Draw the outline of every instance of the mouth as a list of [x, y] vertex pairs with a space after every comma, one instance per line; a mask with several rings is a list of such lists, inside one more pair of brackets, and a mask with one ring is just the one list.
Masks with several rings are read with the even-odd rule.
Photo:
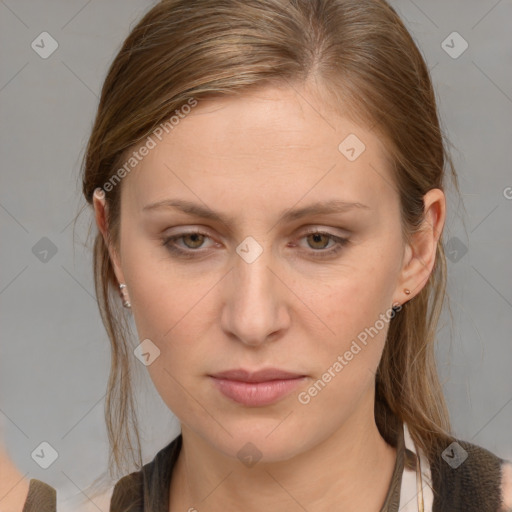
[[242, 369], [235, 369], [217, 373], [209, 376], [212, 380], [213, 385], [226, 397], [235, 402], [243, 405], [253, 407], [269, 405], [278, 401], [286, 396], [305, 380], [307, 376], [303, 374], [294, 373], [279, 369], [273, 368], [269, 368], [252, 372]]

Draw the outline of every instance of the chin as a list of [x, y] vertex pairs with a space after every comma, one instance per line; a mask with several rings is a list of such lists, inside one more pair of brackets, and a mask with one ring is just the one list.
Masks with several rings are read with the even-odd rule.
[[245, 429], [242, 425], [226, 425], [227, 430], [232, 433], [232, 437], [222, 428], [217, 429], [217, 437], [212, 437], [212, 431], [208, 430], [203, 436], [204, 440], [214, 448], [228, 457], [234, 458], [239, 460], [249, 468], [256, 464], [281, 462], [289, 460], [304, 450], [304, 431], [299, 432], [289, 424], [285, 428], [286, 421], [279, 426], [279, 422], [273, 418], [255, 425], [255, 420], [251, 419]]

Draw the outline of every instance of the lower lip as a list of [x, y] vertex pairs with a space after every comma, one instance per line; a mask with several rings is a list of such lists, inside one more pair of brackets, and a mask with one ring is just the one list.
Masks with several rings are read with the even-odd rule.
[[224, 379], [212, 377], [213, 384], [227, 397], [238, 403], [248, 406], [263, 406], [271, 404], [277, 401], [295, 389], [298, 385], [304, 381], [305, 377], [300, 377], [291, 379], [275, 380], [263, 382], [244, 382]]

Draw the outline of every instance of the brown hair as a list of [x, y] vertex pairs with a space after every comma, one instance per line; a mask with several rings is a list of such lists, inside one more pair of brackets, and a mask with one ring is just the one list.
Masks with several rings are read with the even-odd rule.
[[[440, 127], [435, 96], [428, 69], [420, 51], [394, 9], [383, 0], [163, 0], [154, 6], [131, 31], [110, 67], [102, 89], [98, 110], [84, 159], [82, 182], [84, 198], [91, 205], [94, 190], [106, 183], [125, 160], [128, 151], [148, 137], [157, 126], [190, 100], [240, 94], [254, 86], [304, 84], [311, 79], [322, 86], [322, 99], [357, 122], [375, 130], [385, 141], [400, 199], [402, 229], [405, 240], [419, 228], [424, 216], [423, 195], [432, 188], [444, 189], [445, 167], [449, 170], [453, 185], [460, 196], [456, 173]], [[393, 439], [393, 417], [408, 423], [412, 438], [425, 453], [430, 454], [452, 442], [450, 421], [438, 376], [434, 352], [436, 328], [445, 298], [446, 261], [440, 236], [433, 270], [424, 288], [391, 320], [388, 336], [376, 377], [376, 422], [385, 439]], [[94, 278], [101, 316], [111, 342], [112, 362], [106, 402], [106, 421], [111, 450], [108, 468], [124, 471], [134, 462], [139, 468], [142, 464], [136, 412], [131, 391], [130, 366], [133, 355], [128, 341], [129, 329], [117, 291], [118, 285], [103, 236], [98, 231], [94, 244]], [[109, 237], [114, 247], [119, 248], [120, 183], [107, 192]]]

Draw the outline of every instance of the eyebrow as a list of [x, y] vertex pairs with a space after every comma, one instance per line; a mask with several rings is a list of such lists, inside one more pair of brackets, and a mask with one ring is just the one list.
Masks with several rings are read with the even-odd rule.
[[[349, 202], [337, 199], [334, 199], [326, 201], [313, 203], [305, 207], [293, 209], [286, 209], [281, 212], [277, 222], [290, 222], [310, 215], [337, 214], [353, 210], [373, 210], [369, 206], [358, 202]], [[236, 219], [212, 210], [208, 206], [179, 199], [167, 199], [146, 205], [142, 209], [143, 212], [161, 209], [177, 209], [187, 214], [220, 222], [226, 225], [230, 225]]]

